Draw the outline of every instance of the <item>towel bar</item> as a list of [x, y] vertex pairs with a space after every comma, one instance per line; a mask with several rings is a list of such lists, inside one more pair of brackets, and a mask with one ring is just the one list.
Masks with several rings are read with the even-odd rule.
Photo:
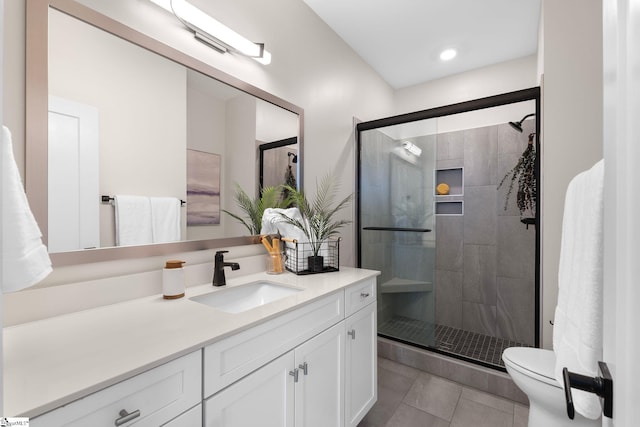
[[[113, 197], [106, 195], [102, 195], [101, 198], [102, 203], [108, 203], [114, 200], [114, 197]], [[181, 206], [184, 206], [186, 203], [187, 202], [181, 199], [180, 200]]]

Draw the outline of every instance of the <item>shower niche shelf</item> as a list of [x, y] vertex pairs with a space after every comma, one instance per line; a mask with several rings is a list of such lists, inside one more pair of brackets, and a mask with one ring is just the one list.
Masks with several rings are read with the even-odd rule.
[[446, 195], [437, 195], [437, 189], [434, 188], [435, 198], [435, 215], [464, 215], [464, 204], [463, 200], [464, 188], [464, 170], [461, 166], [456, 168], [444, 168], [435, 170], [435, 186], [441, 183], [449, 185], [449, 193]]
[[438, 195], [434, 186], [434, 192], [437, 197], [458, 196], [462, 196], [464, 191], [464, 173], [463, 168], [459, 167], [455, 168], [435, 169], [435, 186], [441, 183], [447, 184], [449, 187], [449, 193], [446, 195]]

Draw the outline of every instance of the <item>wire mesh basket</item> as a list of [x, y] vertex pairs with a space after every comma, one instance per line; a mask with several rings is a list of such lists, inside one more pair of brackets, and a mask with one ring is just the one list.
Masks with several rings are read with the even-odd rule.
[[335, 239], [329, 239], [322, 243], [317, 256], [315, 256], [312, 245], [308, 242], [299, 242], [295, 240], [286, 243], [285, 250], [286, 257], [285, 268], [289, 271], [299, 275], [313, 274], [339, 271], [339, 248], [340, 238]]

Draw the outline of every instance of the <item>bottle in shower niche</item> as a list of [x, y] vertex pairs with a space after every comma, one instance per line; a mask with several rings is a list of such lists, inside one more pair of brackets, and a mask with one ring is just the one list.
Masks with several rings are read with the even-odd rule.
[[175, 299], [182, 298], [185, 294], [184, 271], [184, 267], [185, 261], [179, 260], [168, 260], [163, 270], [163, 299]]

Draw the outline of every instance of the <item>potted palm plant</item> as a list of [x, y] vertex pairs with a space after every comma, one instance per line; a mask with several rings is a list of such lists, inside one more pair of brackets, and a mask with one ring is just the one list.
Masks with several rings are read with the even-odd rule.
[[262, 227], [262, 217], [266, 208], [288, 208], [291, 204], [291, 197], [283, 197], [283, 186], [272, 186], [264, 187], [258, 197], [252, 198], [236, 183], [236, 192], [234, 198], [237, 205], [244, 213], [244, 217], [223, 209], [223, 212], [227, 213], [246, 227], [251, 235], [259, 235]]
[[302, 220], [280, 214], [285, 221], [301, 230], [307, 239], [312, 255], [308, 256], [308, 269], [313, 272], [321, 272], [324, 268], [324, 258], [320, 253], [322, 247], [330, 237], [335, 236], [340, 228], [352, 221], [335, 218], [337, 212], [346, 207], [352, 199], [352, 193], [336, 204], [334, 202], [339, 189], [330, 175], [326, 175], [318, 185], [316, 181], [316, 193], [314, 201], [309, 201], [303, 192], [289, 186], [284, 186], [291, 198], [293, 204], [299, 209]]

